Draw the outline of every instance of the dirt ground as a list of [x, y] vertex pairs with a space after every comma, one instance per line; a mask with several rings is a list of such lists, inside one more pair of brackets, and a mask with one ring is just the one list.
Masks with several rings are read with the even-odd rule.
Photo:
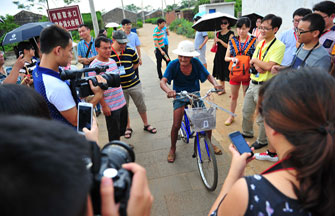
[[[241, 131], [242, 119], [242, 112], [243, 98], [242, 87], [239, 95], [238, 102], [236, 112], [237, 116], [234, 123], [229, 126], [225, 126], [224, 123], [229, 116], [230, 115], [220, 110], [217, 111], [217, 123], [216, 128], [213, 132], [213, 135], [223, 148], [225, 152], [229, 152], [228, 147], [230, 143], [228, 136], [229, 133], [236, 131]], [[152, 34], [154, 29], [157, 25], [148, 24], [144, 24], [143, 28], [137, 30], [141, 43], [141, 51], [147, 55], [151, 58], [153, 62], [157, 62], [154, 54], [154, 46]], [[189, 40], [193, 42], [195, 39], [190, 39], [170, 31], [169, 42], [169, 55], [171, 59], [175, 59], [178, 57], [172, 51], [177, 48], [179, 42], [185, 40]], [[226, 82], [225, 87], [227, 93], [222, 95], [215, 95], [211, 98], [216, 104], [228, 110], [230, 106], [230, 86], [228, 82]], [[271, 162], [265, 161], [256, 161], [256, 160], [248, 165], [246, 172], [247, 176], [249, 174], [259, 173], [272, 164]], [[206, 59], [207, 59], [208, 70], [212, 75], [213, 67], [213, 62], [215, 53], [210, 52], [210, 48], [212, 47], [213, 43], [213, 39], [210, 39], [207, 43]], [[201, 85], [201, 90], [203, 94], [213, 86], [208, 82], [206, 82]], [[255, 123], [254, 128], [256, 137], [258, 134], [258, 127]], [[246, 140], [251, 143], [255, 142], [256, 138]], [[266, 150], [266, 148], [261, 149], [254, 152], [262, 152]], [[162, 64], [163, 66], [162, 71], [164, 71], [166, 67], [164, 61]]]

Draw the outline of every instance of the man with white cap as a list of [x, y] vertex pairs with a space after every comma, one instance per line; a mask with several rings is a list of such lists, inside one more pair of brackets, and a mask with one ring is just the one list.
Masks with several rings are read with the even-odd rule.
[[[194, 44], [190, 41], [186, 40], [179, 43], [177, 49], [172, 52], [178, 55], [178, 59], [172, 61], [169, 64], [160, 83], [161, 88], [166, 92], [168, 98], [172, 98], [176, 96], [176, 92], [186, 91], [189, 92], [193, 92], [200, 91], [200, 82], [198, 81], [204, 82], [208, 79], [216, 89], [222, 89], [222, 86], [218, 85], [213, 77], [209, 73], [199, 60], [193, 57], [199, 56], [200, 54], [194, 50]], [[184, 112], [184, 107], [189, 103], [186, 101], [174, 100], [173, 105], [174, 109], [173, 118], [173, 123], [171, 131], [171, 146], [170, 151], [168, 155], [168, 162], [173, 163], [175, 159], [176, 155], [176, 143], [182, 119]], [[215, 154], [222, 154], [222, 152], [217, 146], [213, 146]], [[168, 87], [166, 83], [170, 84], [173, 79], [173, 90]], [[209, 136], [212, 134], [209, 132]]]

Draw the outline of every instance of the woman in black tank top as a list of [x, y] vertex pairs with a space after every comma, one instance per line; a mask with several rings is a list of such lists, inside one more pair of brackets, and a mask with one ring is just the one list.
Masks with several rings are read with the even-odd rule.
[[306, 68], [296, 71], [284, 71], [262, 85], [259, 93], [258, 112], [264, 119], [265, 130], [270, 144], [275, 150], [281, 160], [259, 175], [243, 177], [244, 170], [249, 160], [250, 153], [240, 155], [231, 144], [230, 149], [232, 156], [232, 162], [228, 175], [217, 199], [210, 210], [210, 215], [283, 215], [302, 216], [319, 215], [334, 216], [335, 190], [335, 159], [335, 80], [326, 72]]

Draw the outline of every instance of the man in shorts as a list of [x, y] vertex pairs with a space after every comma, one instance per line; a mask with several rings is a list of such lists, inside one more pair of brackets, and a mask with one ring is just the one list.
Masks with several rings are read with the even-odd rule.
[[[145, 101], [141, 83], [138, 77], [135, 72], [135, 70], [139, 65], [139, 60], [138, 56], [134, 50], [127, 45], [128, 41], [126, 33], [121, 30], [119, 30], [113, 33], [113, 40], [111, 58], [115, 60], [120, 72], [121, 84], [126, 102], [129, 107], [129, 97], [131, 97], [133, 101], [136, 106], [141, 118], [144, 125], [144, 131], [154, 134], [157, 132], [157, 129], [152, 126], [148, 123]], [[125, 133], [125, 138], [130, 139], [133, 131], [130, 125], [130, 119], [128, 114], [128, 120], [127, 127]]]
[[[199, 56], [199, 53], [195, 51], [194, 46], [192, 42], [187, 40], [179, 43], [178, 48], [172, 52], [178, 55], [178, 59], [172, 61], [168, 66], [160, 83], [161, 89], [167, 93], [167, 97], [172, 98], [176, 96], [176, 92], [186, 91], [189, 92], [195, 92], [200, 91], [200, 82], [198, 81], [204, 82], [208, 79], [216, 89], [222, 89], [222, 86], [218, 85], [213, 77], [209, 73], [199, 60], [193, 57]], [[171, 147], [167, 159], [169, 163], [174, 163], [176, 156], [176, 145], [178, 134], [183, 116], [185, 107], [188, 103], [188, 101], [174, 100], [173, 105], [174, 109], [173, 116], [173, 123], [171, 131]], [[215, 154], [222, 154], [222, 151], [218, 147], [213, 145], [214, 150]], [[170, 84], [173, 79], [173, 90], [168, 87], [166, 83]], [[209, 132], [209, 136], [212, 134]]]

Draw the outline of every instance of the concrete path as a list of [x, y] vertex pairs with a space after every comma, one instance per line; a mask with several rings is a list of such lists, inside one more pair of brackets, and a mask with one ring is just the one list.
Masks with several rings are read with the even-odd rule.
[[[185, 215], [200, 216], [207, 215], [210, 207], [218, 194], [224, 180], [229, 167], [230, 157], [225, 153], [217, 158], [219, 169], [219, 184], [216, 192], [208, 192], [201, 181], [196, 163], [196, 159], [192, 158], [193, 142], [192, 138], [190, 144], [186, 144], [181, 141], [177, 142], [177, 158], [174, 164], [167, 163], [167, 156], [170, 144], [170, 130], [172, 123], [172, 99], [168, 99], [163, 91], [159, 88], [159, 81], [157, 76], [155, 63], [145, 54], [142, 54], [143, 64], [140, 69], [140, 76], [146, 101], [149, 123], [158, 129], [157, 134], [151, 134], [143, 130], [143, 124], [134, 104], [131, 102], [129, 110], [131, 125], [134, 131], [131, 139], [122, 141], [135, 145], [136, 162], [140, 164], [146, 168], [150, 189], [155, 199], [152, 210], [152, 216], [165, 216], [169, 215], [180, 216]], [[107, 135], [103, 116], [99, 116], [100, 139], [100, 143], [107, 143]]]

